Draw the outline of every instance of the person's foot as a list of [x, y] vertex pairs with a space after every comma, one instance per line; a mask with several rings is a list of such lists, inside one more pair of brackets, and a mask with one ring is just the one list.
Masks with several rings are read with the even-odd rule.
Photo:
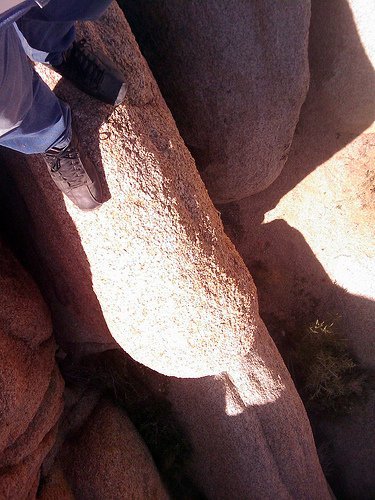
[[74, 83], [79, 89], [92, 96], [108, 104], [117, 105], [121, 104], [125, 99], [127, 88], [124, 77], [111, 61], [102, 53], [94, 54], [87, 40], [83, 39], [77, 42], [74, 42], [71, 48], [65, 52], [63, 61], [59, 66], [52, 66], [57, 72]]
[[93, 164], [87, 157], [83, 157], [78, 149], [78, 142], [76, 137], [73, 133], [72, 141], [64, 149], [52, 148], [42, 154], [45, 161], [48, 166], [50, 175], [57, 186], [76, 206], [83, 210], [92, 210], [102, 205], [102, 187], [96, 170]]

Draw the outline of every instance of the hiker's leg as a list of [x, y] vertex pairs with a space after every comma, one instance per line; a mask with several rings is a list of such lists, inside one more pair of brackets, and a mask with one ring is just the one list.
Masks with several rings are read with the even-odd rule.
[[71, 117], [69, 107], [55, 96], [49, 88], [40, 78], [31, 66], [25, 54], [13, 25], [0, 30], [0, 145], [28, 154], [44, 152], [52, 146], [62, 146], [69, 143], [71, 132]]
[[101, 16], [110, 4], [112, 0], [51, 0], [43, 9], [36, 7], [31, 10], [16, 23], [21, 34], [21, 40], [27, 54], [34, 60], [40, 62], [48, 62], [56, 66], [62, 63], [62, 55], [72, 44], [75, 39], [75, 30], [74, 21], [94, 20]]

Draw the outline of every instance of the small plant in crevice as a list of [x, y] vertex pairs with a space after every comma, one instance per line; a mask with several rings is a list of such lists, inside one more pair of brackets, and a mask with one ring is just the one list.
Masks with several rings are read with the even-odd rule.
[[295, 333], [292, 337], [292, 348], [288, 358], [288, 365], [307, 409], [332, 416], [344, 415], [352, 412], [355, 408], [366, 400], [370, 386], [368, 373], [362, 368], [351, 354], [344, 339], [335, 331], [334, 324], [318, 320], [312, 324], [301, 334]]
[[143, 367], [139, 366], [123, 352], [119, 350], [112, 350], [88, 356], [77, 362], [64, 361], [60, 367], [67, 385], [91, 387], [95, 390], [102, 391], [104, 396], [112, 400], [115, 405], [124, 409], [149, 449], [161, 476], [173, 498], [185, 500], [201, 500], [205, 498], [185, 474], [192, 454], [192, 448], [186, 435], [174, 414], [170, 403], [164, 394], [159, 394], [149, 388], [143, 379], [142, 373]]

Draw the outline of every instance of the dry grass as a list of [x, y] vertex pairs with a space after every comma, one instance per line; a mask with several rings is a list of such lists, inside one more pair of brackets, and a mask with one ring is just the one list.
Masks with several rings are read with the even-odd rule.
[[366, 400], [369, 386], [369, 380], [366, 371], [362, 369], [350, 353], [345, 340], [335, 331], [334, 324], [317, 321], [310, 325], [302, 335], [295, 335], [292, 351], [289, 360], [289, 364], [302, 398], [309, 409], [331, 415], [339, 415], [351, 413], [356, 407]]

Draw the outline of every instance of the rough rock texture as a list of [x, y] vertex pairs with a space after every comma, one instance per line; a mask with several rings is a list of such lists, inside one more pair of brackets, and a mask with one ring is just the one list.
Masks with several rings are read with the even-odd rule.
[[176, 0], [172, 2], [165, 0], [128, 0], [121, 3], [178, 126], [180, 133], [195, 158], [212, 199], [218, 204], [238, 200], [267, 188], [279, 174], [286, 161], [301, 107], [306, 95], [309, 77], [307, 45], [310, 16], [310, 0], [289, 0], [281, 2], [270, 0], [245, 1], [221, 0], [210, 2]]
[[[335, 322], [336, 331], [348, 339], [350, 348], [363, 366], [373, 369], [375, 360], [375, 270], [374, 266], [375, 190], [375, 126], [375, 42], [374, 37], [375, 5], [365, 0], [354, 0], [348, 3], [342, 0], [313, 0], [309, 47], [311, 67], [311, 84], [302, 112], [287, 164], [277, 181], [264, 192], [222, 209], [233, 239], [251, 272], [258, 290], [261, 314], [270, 332], [281, 345], [288, 342], [289, 333], [301, 330], [317, 319]], [[319, 438], [328, 462], [329, 479], [339, 498], [366, 499], [372, 497], [375, 490], [375, 395], [371, 395], [365, 408], [358, 408], [353, 415], [344, 419], [319, 423]]]
[[56, 432], [56, 424], [62, 409], [62, 381], [55, 363], [55, 346], [51, 336], [52, 330], [48, 311], [34, 283], [6, 248], [0, 242], [0, 499], [22, 499], [35, 494], [38, 483], [41, 464], [54, 442]]
[[[58, 467], [56, 467], [57, 458], [65, 441], [73, 436], [79, 436], [84, 428], [86, 422], [103, 396], [103, 391], [90, 389], [85, 387], [80, 388], [69, 385], [69, 379], [64, 391], [64, 409], [59, 421], [58, 431], [56, 437], [54, 445], [44, 460], [42, 470], [42, 477], [45, 478], [47, 476], [53, 479], [49, 484], [55, 484], [55, 473]], [[63, 373], [64, 379], [67, 374]], [[56, 477], [61, 477], [58, 473]]]
[[47, 477], [41, 495], [43, 500], [58, 498], [75, 498], [91, 500], [109, 498], [114, 500], [137, 499], [145, 499], [166, 500], [168, 496], [162, 484], [155, 466], [149, 453], [130, 421], [124, 413], [109, 403], [102, 401], [95, 409], [78, 435], [74, 435], [66, 441], [59, 455], [58, 460], [51, 472]]
[[75, 500], [75, 498], [71, 488], [68, 482], [60, 465], [56, 464], [44, 481], [43, 487], [39, 491], [38, 499], [43, 500]]
[[[192, 473], [199, 485], [211, 498], [327, 498], [328, 494], [305, 411], [283, 363], [259, 316], [254, 284], [243, 262], [224, 233], [221, 222], [186, 148], [118, 7], [113, 5], [100, 22], [84, 25], [82, 32], [94, 45], [108, 51], [129, 76], [129, 95], [124, 105], [114, 110], [83, 95], [67, 83], [59, 82], [56, 90], [71, 103], [82, 143], [106, 180], [111, 199], [95, 213], [81, 213], [57, 192], [41, 160], [36, 157], [22, 158], [13, 154], [4, 155], [24, 200], [32, 223], [24, 224], [22, 228], [33, 243], [29, 257], [39, 256], [39, 274], [45, 276], [44, 289], [53, 310], [59, 343], [72, 353], [108, 348], [111, 343], [109, 331], [121, 347], [140, 363], [168, 376], [168, 394], [175, 409], [182, 414], [185, 427], [195, 447]], [[58, 82], [57, 76], [45, 68], [37, 68], [52, 88]]]

